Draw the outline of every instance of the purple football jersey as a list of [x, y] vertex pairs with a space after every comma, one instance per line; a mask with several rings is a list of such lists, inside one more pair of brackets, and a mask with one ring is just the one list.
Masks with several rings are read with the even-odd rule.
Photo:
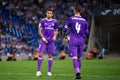
[[39, 28], [43, 29], [42, 30], [42, 32], [44, 36], [47, 41], [52, 41], [52, 39], [54, 35], [54, 30], [58, 30], [58, 25], [56, 20], [54, 19], [49, 20], [46, 18], [44, 19], [42, 19], [39, 24]]
[[[68, 28], [70, 29], [70, 43], [72, 43], [72, 44], [79, 44], [76, 41], [80, 41], [84, 43], [84, 37], [88, 36], [88, 24], [87, 21], [83, 18], [81, 16], [73, 16], [68, 19], [64, 27], [63, 31], [66, 32]], [[80, 44], [80, 43], [79, 43]]]
[[80, 56], [81, 57], [83, 53], [84, 43], [84, 37], [88, 36], [88, 25], [86, 20], [80, 16], [73, 16], [69, 18], [66, 23], [63, 30], [65, 33], [68, 29], [69, 27], [70, 31], [70, 35], [69, 48], [69, 56], [72, 56], [70, 57], [75, 56]]

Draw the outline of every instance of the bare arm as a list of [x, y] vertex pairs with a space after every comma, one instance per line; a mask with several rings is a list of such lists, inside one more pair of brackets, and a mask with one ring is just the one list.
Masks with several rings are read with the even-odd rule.
[[62, 32], [62, 40], [63, 38], [64, 42], [68, 42], [70, 39], [70, 37], [65, 35], [67, 34], [64, 32]]
[[42, 32], [42, 29], [40, 27], [38, 31], [39, 33], [39, 34], [44, 42], [47, 44], [48, 42], [45, 38]]
[[58, 30], [55, 30], [54, 32], [53, 41], [55, 41], [58, 33]]

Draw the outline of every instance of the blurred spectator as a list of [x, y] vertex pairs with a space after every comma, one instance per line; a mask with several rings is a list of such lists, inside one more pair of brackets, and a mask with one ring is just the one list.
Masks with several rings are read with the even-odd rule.
[[103, 59], [104, 58], [105, 48], [102, 48], [98, 56], [98, 59]]
[[89, 60], [93, 58], [93, 53], [91, 52], [90, 51], [87, 55], [86, 59], [90, 59]]
[[0, 56], [0, 61], [2, 61], [1, 57], [1, 53]]
[[65, 51], [61, 51], [60, 56], [59, 60], [60, 59], [61, 60], [65, 59], [66, 55]]
[[87, 59], [93, 59], [93, 58], [97, 59], [98, 51], [96, 47], [93, 47], [93, 50], [88, 53], [87, 55]]
[[93, 58], [95, 58], [96, 60], [98, 52], [96, 47], [93, 47], [92, 54], [93, 52]]
[[7, 61], [11, 61], [13, 57], [13, 56], [12, 52], [11, 52], [7, 54]]
[[38, 60], [38, 52], [39, 51], [35, 50], [33, 56], [33, 60]]
[[1, 41], [0, 42], [0, 61], [2, 61], [2, 57], [1, 59], [2, 55], [2, 52]]
[[16, 44], [15, 45], [16, 50], [17, 48], [18, 55], [23, 52], [23, 44], [19, 41], [18, 40]]

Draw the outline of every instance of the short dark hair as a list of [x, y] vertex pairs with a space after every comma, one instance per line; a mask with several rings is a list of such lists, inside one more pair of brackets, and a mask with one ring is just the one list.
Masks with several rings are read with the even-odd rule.
[[74, 11], [80, 12], [82, 10], [82, 6], [80, 4], [76, 4], [74, 8], [76, 10]]
[[52, 11], [53, 13], [53, 9], [52, 8], [48, 8], [47, 11]]

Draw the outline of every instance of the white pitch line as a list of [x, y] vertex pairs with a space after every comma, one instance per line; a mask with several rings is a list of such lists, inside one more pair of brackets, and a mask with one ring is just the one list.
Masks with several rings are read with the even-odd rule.
[[[35, 75], [31, 73], [0, 73], [0, 75], [10, 75], [8, 76], [17, 75], [19, 76], [22, 75], [20, 76], [24, 75], [22, 76], [27, 75]], [[101, 77], [102, 76], [102, 78], [109, 77], [114, 78], [115, 77], [120, 78], [120, 76], [110, 76], [97, 75], [82, 75], [80, 76], [93, 77]], [[74, 74], [54, 74], [52, 75], [59, 76], [74, 76]], [[41, 75], [45, 75], [47, 74], [43, 74]]]

